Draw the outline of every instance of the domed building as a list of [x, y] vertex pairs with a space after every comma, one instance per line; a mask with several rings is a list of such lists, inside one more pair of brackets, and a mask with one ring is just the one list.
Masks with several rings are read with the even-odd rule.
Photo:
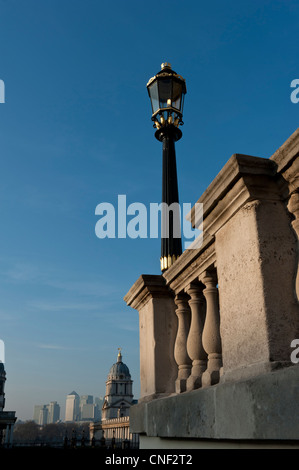
[[131, 434], [130, 429], [129, 412], [132, 405], [137, 403], [137, 400], [133, 400], [133, 394], [132, 387], [133, 383], [128, 366], [123, 363], [120, 347], [119, 350], [117, 360], [111, 367], [108, 374], [106, 382], [106, 391], [104, 399], [104, 403], [102, 409], [102, 418], [100, 422], [90, 424], [90, 440], [101, 441], [101, 446], [105, 440], [105, 446], [119, 446], [125, 442], [133, 448], [138, 448], [139, 444], [139, 438], [138, 434]]
[[112, 365], [108, 374], [106, 385], [106, 392], [102, 409], [102, 421], [115, 418], [129, 416], [129, 409], [133, 402], [132, 381], [129, 369], [126, 364], [123, 363], [120, 348], [118, 353], [117, 362]]

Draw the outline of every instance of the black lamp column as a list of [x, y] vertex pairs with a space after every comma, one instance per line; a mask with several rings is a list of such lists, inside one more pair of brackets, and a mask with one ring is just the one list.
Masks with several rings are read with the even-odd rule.
[[175, 147], [175, 141], [178, 140], [178, 130], [173, 126], [169, 126], [156, 132], [156, 137], [163, 143], [162, 162], [162, 204], [162, 216], [162, 223], [161, 229], [162, 233], [161, 242], [161, 257], [160, 259], [161, 271], [164, 271], [173, 264], [182, 253], [181, 233], [179, 216], [178, 207], [172, 206], [174, 210], [170, 207], [174, 203], [179, 204], [179, 199], [177, 173]]
[[[161, 65], [161, 70], [148, 82], [147, 86], [152, 105], [154, 126], [156, 129], [155, 136], [163, 145], [162, 184], [162, 204], [162, 223], [161, 254], [160, 263], [162, 272], [168, 269], [177, 259], [181, 255], [182, 251], [179, 203], [178, 187], [176, 163], [175, 144], [183, 135], [178, 126], [183, 124], [182, 119], [183, 99], [186, 92], [186, 88], [185, 81], [182, 77], [172, 70], [170, 64], [166, 63]], [[171, 207], [173, 203], [177, 204]]]

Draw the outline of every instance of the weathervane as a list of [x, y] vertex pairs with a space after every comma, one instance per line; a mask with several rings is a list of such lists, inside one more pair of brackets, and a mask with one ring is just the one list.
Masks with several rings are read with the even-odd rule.
[[118, 362], [120, 362], [122, 358], [121, 353], [122, 348], [119, 347], [118, 350]]

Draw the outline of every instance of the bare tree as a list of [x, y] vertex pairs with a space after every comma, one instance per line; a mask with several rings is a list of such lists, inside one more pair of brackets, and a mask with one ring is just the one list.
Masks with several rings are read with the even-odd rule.
[[14, 431], [13, 435], [15, 444], [17, 441], [18, 443], [25, 442], [32, 442], [38, 439], [39, 437], [39, 427], [36, 422], [32, 421], [33, 420], [29, 420], [25, 422], [17, 422], [14, 427]]

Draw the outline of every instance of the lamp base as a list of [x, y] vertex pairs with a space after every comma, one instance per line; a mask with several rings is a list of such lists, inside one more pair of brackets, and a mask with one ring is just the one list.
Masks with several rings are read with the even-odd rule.
[[155, 132], [155, 136], [161, 143], [166, 136], [171, 136], [175, 142], [181, 139], [182, 135], [182, 131], [177, 127], [172, 124], [169, 124], [162, 127]]

